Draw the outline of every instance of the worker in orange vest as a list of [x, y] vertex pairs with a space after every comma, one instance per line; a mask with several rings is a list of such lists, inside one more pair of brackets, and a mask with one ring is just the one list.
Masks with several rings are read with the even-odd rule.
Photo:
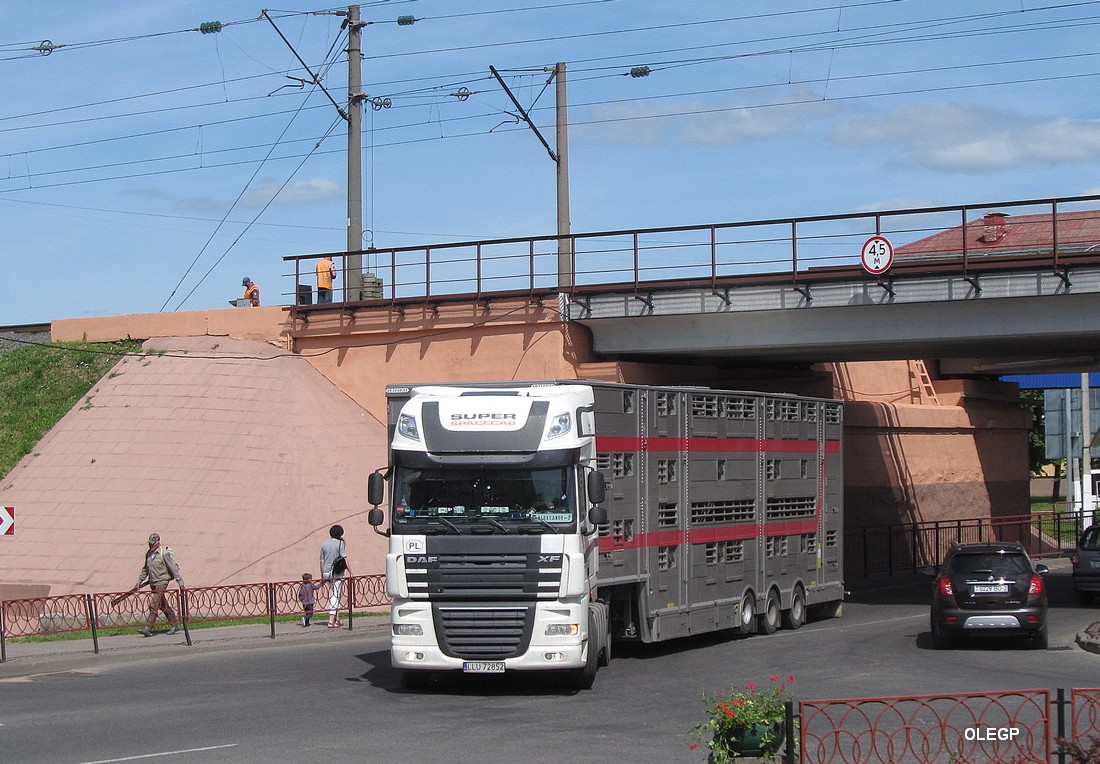
[[332, 295], [333, 283], [336, 276], [336, 268], [333, 261], [330, 257], [326, 256], [316, 265], [318, 297], [317, 304], [330, 303], [333, 301]]
[[250, 301], [252, 307], [258, 307], [260, 304], [260, 291], [258, 285], [253, 282], [249, 277], [245, 276], [242, 281], [242, 284], [245, 288], [244, 297]]

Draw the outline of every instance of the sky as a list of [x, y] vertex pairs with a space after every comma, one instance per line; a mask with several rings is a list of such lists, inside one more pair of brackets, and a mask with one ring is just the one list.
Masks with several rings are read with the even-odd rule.
[[[556, 230], [556, 166], [538, 135], [555, 148], [555, 86], [548, 73], [557, 61], [566, 64], [570, 225], [578, 233], [1100, 194], [1100, 1], [1002, 0], [383, 0], [363, 3], [362, 89], [371, 105], [363, 110], [363, 246], [392, 247], [553, 234]], [[293, 266], [282, 258], [347, 249], [347, 124], [336, 108], [347, 106], [346, 6], [297, 5], [272, 9], [239, 0], [70, 2], [66, 0], [6, 0], [0, 51], [0, 326], [90, 316], [229, 307], [246, 274], [261, 286], [264, 304], [288, 304], [294, 289]], [[491, 66], [539, 130], [525, 124]]]

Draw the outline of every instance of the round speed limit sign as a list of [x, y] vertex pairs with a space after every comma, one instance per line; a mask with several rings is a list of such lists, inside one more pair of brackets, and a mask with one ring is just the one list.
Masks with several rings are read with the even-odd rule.
[[882, 236], [876, 235], [871, 237], [864, 243], [861, 253], [861, 260], [863, 268], [869, 273], [876, 275], [884, 273], [891, 267], [894, 255], [893, 247], [889, 240]]

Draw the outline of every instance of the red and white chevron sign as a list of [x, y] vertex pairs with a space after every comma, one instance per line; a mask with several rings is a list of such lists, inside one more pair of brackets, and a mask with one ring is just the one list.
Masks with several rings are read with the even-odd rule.
[[14, 535], [15, 517], [15, 507], [2, 507], [0, 510], [0, 535], [10, 536]]

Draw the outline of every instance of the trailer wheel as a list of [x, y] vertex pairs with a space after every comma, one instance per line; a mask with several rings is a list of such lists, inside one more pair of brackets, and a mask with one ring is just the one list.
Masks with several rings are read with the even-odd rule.
[[801, 587], [796, 585], [792, 597], [791, 606], [789, 610], [784, 610], [782, 616], [782, 624], [784, 629], [794, 630], [799, 628], [805, 622], [806, 614], [805, 596]]
[[756, 632], [756, 616], [755, 597], [752, 592], [746, 592], [742, 600], [740, 608], [740, 616], [739, 631], [745, 634], [752, 634]]
[[763, 612], [759, 615], [759, 630], [763, 633], [769, 635], [774, 633], [779, 629], [781, 612], [778, 590], [772, 588], [768, 593]]
[[588, 633], [589, 635], [585, 665], [581, 668], [570, 670], [568, 683], [571, 688], [577, 690], [587, 690], [592, 688], [595, 680], [598, 667], [601, 640], [594, 614], [589, 612]]

